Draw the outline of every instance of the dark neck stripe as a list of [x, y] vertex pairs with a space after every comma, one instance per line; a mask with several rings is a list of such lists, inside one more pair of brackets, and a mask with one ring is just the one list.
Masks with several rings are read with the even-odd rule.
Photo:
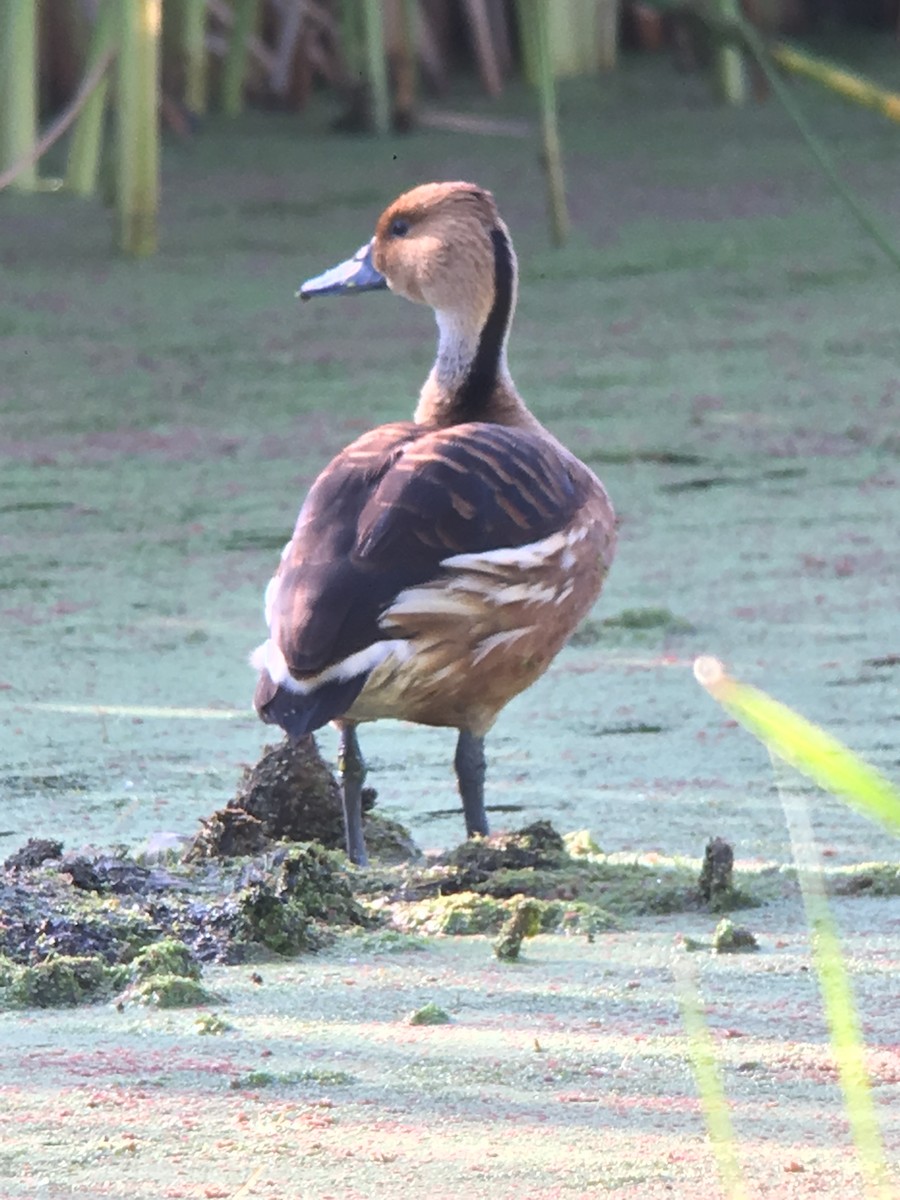
[[496, 228], [490, 233], [494, 251], [495, 275], [495, 289], [494, 302], [481, 332], [476, 352], [466, 376], [455, 397], [454, 413], [459, 421], [479, 420], [487, 406], [496, 385], [501, 353], [511, 314], [514, 283], [514, 270], [512, 252], [508, 237], [502, 229]]

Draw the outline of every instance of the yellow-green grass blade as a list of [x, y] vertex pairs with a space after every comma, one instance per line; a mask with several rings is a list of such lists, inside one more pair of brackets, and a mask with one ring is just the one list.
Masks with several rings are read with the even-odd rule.
[[882, 774], [825, 731], [760, 690], [731, 678], [716, 658], [700, 657], [694, 664], [694, 676], [718, 702], [775, 754], [815, 781], [819, 786], [839, 796], [863, 814], [880, 823], [891, 832], [900, 834], [900, 791]]
[[[826, 898], [821, 862], [815, 847], [806, 799], [798, 793], [792, 797], [780, 788], [807, 919], [811, 934], [812, 957], [824, 1003], [832, 1052], [838, 1069], [846, 1113], [870, 1197], [887, 1200], [894, 1195], [865, 1062], [865, 1046], [839, 933]], [[885, 777], [820, 728], [757, 689], [732, 679], [716, 658], [702, 657], [694, 663], [695, 677], [717, 701], [776, 755], [890, 830], [900, 829], [900, 795]]]
[[682, 959], [675, 962], [674, 972], [681, 1015], [687, 1038], [692, 1070], [709, 1138], [715, 1157], [726, 1200], [747, 1200], [748, 1194], [737, 1152], [737, 1143], [712, 1039], [706, 1020], [692, 964]]

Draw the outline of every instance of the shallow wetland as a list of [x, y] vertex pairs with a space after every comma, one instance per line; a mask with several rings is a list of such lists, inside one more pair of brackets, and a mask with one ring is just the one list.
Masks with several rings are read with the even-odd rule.
[[[271, 735], [251, 716], [248, 653], [263, 637], [262, 592], [309, 481], [341, 444], [378, 421], [408, 416], [433, 345], [429, 316], [388, 296], [299, 307], [292, 298], [299, 281], [357, 248], [386, 200], [424, 178], [472, 177], [494, 190], [517, 243], [523, 281], [510, 365], [533, 410], [602, 475], [621, 515], [620, 552], [597, 610], [542, 681], [506, 709], [488, 742], [489, 801], [498, 830], [548, 820], [563, 834], [586, 830], [614, 864], [640, 862], [650, 891], [697, 875], [706, 841], [719, 835], [734, 847], [738, 883], [763, 903], [733, 916], [757, 936], [759, 953], [727, 956], [707, 949], [720, 915], [695, 902], [662, 912], [635, 905], [593, 925], [562, 922], [524, 942], [517, 961], [497, 959], [494, 930], [458, 937], [403, 923], [343, 926], [319, 952], [284, 958], [258, 948], [235, 965], [205, 964], [206, 1004], [165, 1009], [136, 1001], [0, 1012], [0, 1197], [396, 1199], [413, 1189], [444, 1198], [715, 1197], [714, 1168], [686, 1057], [671, 967], [687, 938], [712, 1029], [753, 1196], [862, 1197], [813, 975], [778, 790], [802, 787], [714, 705], [691, 677], [692, 658], [706, 652], [827, 727], [895, 779], [900, 773], [898, 566], [900, 559], [900, 275], [850, 223], [773, 102], [730, 112], [712, 106], [702, 79], [643, 58], [600, 83], [565, 86], [562, 105], [576, 237], [559, 253], [547, 245], [540, 177], [530, 141], [429, 132], [381, 142], [326, 135], [326, 111], [300, 119], [256, 114], [166, 147], [162, 251], [139, 266], [111, 257], [108, 213], [60, 195], [0, 198], [0, 860], [35, 836], [172, 864], [165, 852], [229, 799]], [[886, 1143], [895, 1163], [900, 1152], [898, 847], [862, 818], [810, 789], [815, 839], [837, 881], [834, 904], [857, 991]], [[453, 734], [386, 723], [362, 731], [379, 813], [403, 824], [426, 853], [455, 847], [463, 831], [451, 774]], [[843, 172], [893, 228], [900, 217], [897, 128], [800, 88]], [[512, 88], [497, 107], [520, 117], [532, 101]], [[411, 1025], [410, 1014], [432, 1003], [449, 1021]], [[858, 60], [875, 74], [887, 67], [863, 41]]]

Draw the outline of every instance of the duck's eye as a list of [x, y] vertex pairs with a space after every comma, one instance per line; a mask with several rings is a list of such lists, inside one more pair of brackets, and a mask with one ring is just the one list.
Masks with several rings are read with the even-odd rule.
[[394, 237], [404, 237], [409, 231], [410, 226], [408, 221], [402, 218], [398, 218], [393, 220], [390, 226], [390, 234]]

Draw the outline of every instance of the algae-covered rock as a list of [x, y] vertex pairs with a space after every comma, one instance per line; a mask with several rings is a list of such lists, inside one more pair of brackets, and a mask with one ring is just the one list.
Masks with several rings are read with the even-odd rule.
[[218, 1014], [213, 1012], [201, 1014], [194, 1023], [196, 1029], [199, 1035], [208, 1036], [219, 1036], [231, 1030], [233, 1026]]
[[17, 964], [8, 959], [0, 959], [0, 1006], [11, 1008], [36, 1008], [67, 1007], [108, 997], [123, 983], [127, 973], [127, 968], [109, 966], [100, 956], [74, 956], [52, 955], [42, 961], [32, 964]]
[[510, 916], [502, 928], [498, 937], [493, 946], [495, 956], [502, 961], [514, 961], [518, 959], [524, 938], [535, 936], [541, 929], [542, 906], [537, 900], [524, 898], [517, 902]]
[[187, 859], [195, 859], [259, 853], [269, 842], [283, 839], [300, 842], [317, 842], [331, 848], [344, 847], [344, 832], [340, 789], [329, 767], [322, 757], [313, 735], [308, 735], [294, 743], [287, 739], [276, 745], [266, 747], [255, 766], [245, 771], [233, 800], [204, 823], [187, 854]]
[[730, 919], [725, 918], [717, 925], [713, 939], [713, 947], [716, 953], [742, 953], [758, 951], [759, 947], [756, 937], [748, 929], [734, 925]]
[[196, 979], [174, 974], [155, 974], [141, 978], [127, 988], [119, 998], [119, 1004], [134, 1003], [164, 1009], [182, 1007], [191, 1007], [223, 1002], [223, 998], [207, 990]]
[[320, 947], [328, 936], [327, 926], [370, 925], [374, 921], [354, 897], [340, 857], [318, 845], [312, 844], [287, 852], [272, 869], [251, 880], [236, 896], [235, 935], [240, 942], [262, 946], [281, 955], [289, 955]]
[[180, 940], [173, 938], [164, 938], [140, 951], [131, 962], [132, 978], [141, 979], [157, 975], [173, 975], [196, 980], [201, 977], [201, 969], [190, 949]]
[[442, 1008], [433, 1002], [429, 1003], [409, 1014], [406, 1022], [410, 1025], [415, 1026], [438, 1025], [450, 1023], [451, 1019], [448, 1013]]
[[900, 862], [866, 862], [830, 870], [826, 878], [829, 889], [840, 895], [859, 895], [885, 897], [900, 895]]
[[385, 864], [394, 864], [420, 861], [423, 857], [422, 852], [413, 840], [408, 830], [401, 823], [377, 813], [370, 813], [365, 816], [364, 827], [367, 851], [371, 860]]
[[734, 902], [736, 896], [733, 879], [734, 854], [731, 845], [720, 837], [714, 837], [706, 844], [703, 863], [698, 880], [699, 893], [714, 912], [730, 909], [736, 906]]
[[445, 863], [457, 869], [461, 883], [468, 887], [483, 881], [497, 871], [560, 867], [568, 857], [562, 837], [548, 821], [538, 821], [518, 831], [501, 834], [486, 838], [473, 838], [463, 843], [446, 856]]
[[[273, 842], [314, 842], [333, 850], [344, 850], [345, 840], [341, 791], [329, 765], [324, 761], [312, 734], [293, 742], [287, 739], [276, 746], [267, 746], [256, 766], [246, 769], [233, 800], [207, 818], [185, 854], [186, 861], [258, 855], [271, 848]], [[375, 800], [374, 789], [363, 789], [366, 843], [371, 857], [387, 862], [412, 861], [422, 856], [406, 829], [399, 823], [370, 812]]]
[[4, 861], [3, 866], [5, 870], [16, 871], [22, 869], [29, 869], [41, 866], [45, 862], [59, 859], [63, 852], [63, 842], [54, 839], [29, 838], [23, 847], [12, 854]]

